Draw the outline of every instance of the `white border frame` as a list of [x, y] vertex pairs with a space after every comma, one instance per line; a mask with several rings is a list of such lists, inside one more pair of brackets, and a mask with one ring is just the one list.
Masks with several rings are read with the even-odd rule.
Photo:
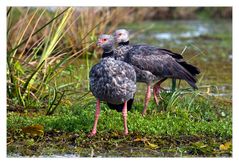
[[[239, 128], [239, 112], [238, 114], [239, 108], [238, 104], [239, 100], [239, 95], [238, 91], [239, 87], [238, 74], [236, 71], [239, 71], [239, 51], [238, 47], [239, 41], [239, 25], [239, 13], [237, 0], [200, 0], [196, 1], [188, 0], [183, 0], [179, 1], [175, 0], [169, 0], [165, 1], [157, 0], [144, 1], [136, 0], [95, 0], [97, 1], [89, 0], [84, 1], [76, 0], [0, 0], [0, 19], [2, 26], [0, 32], [1, 39], [0, 40], [1, 51], [0, 58], [0, 76], [2, 79], [0, 85], [0, 89], [1, 93], [0, 100], [1, 107], [0, 112], [0, 159], [1, 163], [6, 162], [4, 163], [15, 162], [13, 163], [22, 162], [27, 163], [40, 162], [38, 163], [47, 162], [51, 163], [56, 162], [67, 162], [69, 159], [72, 162], [76, 162], [87, 163], [92, 162], [96, 163], [101, 162], [107, 163], [120, 162], [138, 163], [153, 162], [163, 162], [176, 163], [181, 162], [186, 163], [199, 162], [197, 163], [222, 162], [224, 163], [229, 162], [238, 162], [239, 156], [239, 134], [238, 136]], [[224, 6], [233, 7], [233, 75], [233, 157], [231, 158], [163, 158], [117, 158], [115, 161], [115, 158], [94, 159], [86, 158], [56, 158], [52, 159], [40, 158], [6, 158], [6, 54], [6, 6], [149, 6], [159, 6], [157, 7], [166, 6]]]

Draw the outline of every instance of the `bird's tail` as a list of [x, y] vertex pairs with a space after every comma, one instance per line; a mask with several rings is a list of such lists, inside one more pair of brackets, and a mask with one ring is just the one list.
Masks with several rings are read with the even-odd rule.
[[177, 61], [180, 65], [184, 67], [190, 74], [194, 76], [200, 73], [200, 72], [199, 68], [196, 67], [192, 65], [187, 63], [187, 62], [183, 60], [178, 60], [180, 61]]
[[198, 89], [198, 87], [196, 85], [197, 79], [190, 73], [186, 70], [184, 72], [184, 81], [185, 79], [187, 83], [194, 89]]
[[194, 76], [200, 73], [200, 72], [199, 68], [196, 67], [192, 65], [187, 63], [183, 58], [183, 56], [179, 54], [166, 49], [161, 49], [161, 51], [164, 51], [169, 54], [175, 59], [176, 59], [177, 62], [182, 66], [189, 72]]
[[[120, 104], [115, 104], [107, 103], [107, 104], [110, 109], [114, 109], [118, 112], [122, 112], [124, 105], [124, 103]], [[127, 111], [130, 111], [132, 109], [133, 101], [134, 103], [134, 98], [133, 98], [127, 101]]]
[[196, 86], [197, 79], [196, 78], [196, 77], [191, 74], [188, 70], [178, 63], [179, 64], [175, 64], [174, 66], [174, 70], [178, 70], [176, 71], [175, 71], [177, 78], [185, 80], [192, 88], [197, 89], [199, 88]]

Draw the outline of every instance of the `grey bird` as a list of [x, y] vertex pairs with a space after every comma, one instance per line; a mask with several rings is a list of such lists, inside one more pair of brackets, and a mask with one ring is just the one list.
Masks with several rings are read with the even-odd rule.
[[[130, 65], [125, 62], [119, 60], [115, 60], [113, 56], [109, 56], [101, 59], [99, 63], [95, 65], [91, 68], [89, 76], [90, 78], [90, 89], [92, 93], [97, 99], [95, 117], [93, 128], [89, 135], [90, 137], [95, 135], [97, 131], [97, 125], [99, 117], [100, 111], [100, 101], [104, 101], [113, 104], [124, 104], [122, 111], [122, 113], [124, 124], [124, 134], [126, 135], [128, 134], [127, 121], [127, 101], [133, 98], [136, 91], [136, 74], [134, 68]], [[98, 40], [98, 45], [103, 48], [104, 52], [110, 53], [113, 49], [114, 41], [112, 37], [107, 35], [101, 35]]]
[[[114, 50], [115, 52], [114, 45], [114, 39], [111, 35], [103, 34], [99, 36], [98, 40], [98, 44], [101, 48], [102, 46], [103, 51], [102, 58], [111, 57], [115, 58], [114, 57]], [[118, 112], [122, 112], [122, 110], [124, 106], [123, 102], [122, 104], [114, 104], [107, 102], [107, 104], [110, 109], [114, 109]], [[129, 100], [128, 100], [127, 105], [127, 109], [129, 112], [132, 108], [133, 103], [134, 101], [134, 97]], [[100, 44], [100, 43], [104, 43], [105, 44]]]
[[133, 45], [129, 44], [129, 32], [124, 29], [120, 29], [115, 31], [114, 36], [115, 41], [120, 46], [115, 50], [116, 58], [117, 60], [121, 60], [133, 65], [136, 71], [137, 77], [137, 82], [143, 82], [147, 84], [147, 90], [145, 98], [145, 103], [144, 105], [143, 116], [146, 112], [148, 103], [151, 96], [150, 89], [150, 84], [156, 82], [153, 88], [154, 98], [156, 103], [158, 104], [158, 100], [157, 96], [159, 93], [161, 83], [165, 81], [167, 78], [178, 79], [182, 79], [186, 81], [189, 85], [195, 89], [197, 89], [195, 76], [200, 73], [199, 69], [193, 65], [189, 64], [183, 59], [182, 55], [178, 54], [166, 49], [159, 48], [154, 46], [146, 45]]

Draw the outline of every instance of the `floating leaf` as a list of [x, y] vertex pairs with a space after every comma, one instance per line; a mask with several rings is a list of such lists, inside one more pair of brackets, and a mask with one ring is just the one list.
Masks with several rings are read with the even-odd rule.
[[134, 142], [144, 142], [146, 148], [147, 147], [151, 149], [155, 149], [159, 148], [159, 146], [155, 144], [150, 143], [147, 138], [143, 137], [145, 138], [137, 137], [138, 138], [134, 139]]
[[134, 139], [134, 142], [137, 142], [142, 141], [142, 138], [138, 138]]
[[193, 145], [199, 148], [204, 148], [208, 146], [209, 145], [207, 145], [200, 141], [197, 142], [193, 144]]
[[120, 136], [118, 132], [113, 132], [112, 135], [114, 137], [119, 137]]
[[219, 148], [220, 150], [225, 151], [229, 149], [232, 145], [231, 141], [227, 142], [225, 144], [221, 144]]
[[210, 87], [208, 87], [206, 92], [209, 96], [210, 92]]
[[145, 138], [138, 137], [132, 141], [136, 142], [140, 142], [138, 141], [144, 142], [148, 140]]
[[44, 135], [44, 127], [41, 125], [33, 125], [31, 126], [23, 127], [22, 129], [23, 133], [28, 134], [30, 134], [32, 136], [39, 136]]
[[226, 116], [225, 112], [221, 112], [221, 116], [224, 117]]
[[155, 149], [159, 148], [159, 146], [155, 144], [153, 144], [148, 141], [145, 142], [148, 148], [149, 147], [151, 149]]

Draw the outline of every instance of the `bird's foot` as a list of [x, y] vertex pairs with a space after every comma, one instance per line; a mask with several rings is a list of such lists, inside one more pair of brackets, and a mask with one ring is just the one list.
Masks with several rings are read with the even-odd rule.
[[159, 101], [156, 95], [154, 93], [154, 100], [157, 106], [159, 105]]
[[128, 131], [124, 131], [124, 136], [127, 136], [128, 135]]
[[92, 132], [88, 134], [88, 137], [92, 137], [96, 135], [96, 132]]
[[143, 111], [142, 114], [143, 118], [146, 114], [146, 112]]

